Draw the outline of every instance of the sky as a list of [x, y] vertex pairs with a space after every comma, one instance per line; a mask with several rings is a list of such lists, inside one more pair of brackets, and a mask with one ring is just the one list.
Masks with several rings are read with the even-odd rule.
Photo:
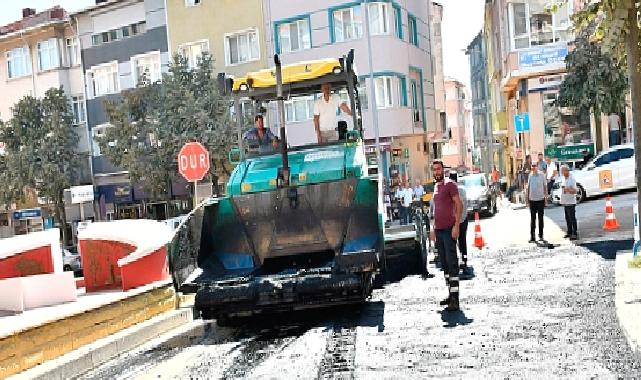
[[[444, 9], [442, 32], [445, 75], [452, 77], [468, 85], [470, 80], [469, 73], [469, 61], [464, 51], [471, 41], [482, 28], [484, 15], [484, 0], [435, 0], [443, 5]], [[20, 19], [22, 8], [27, 7], [36, 8], [36, 13], [59, 4], [68, 11], [74, 11], [94, 4], [96, 0], [3, 0], [1, 5], [0, 20], [0, 26]]]
[[444, 70], [445, 75], [461, 81], [469, 87], [470, 78], [469, 57], [465, 55], [464, 51], [470, 43], [482, 28], [484, 20], [484, 6], [485, 0], [435, 0], [443, 5], [443, 12], [442, 33]]

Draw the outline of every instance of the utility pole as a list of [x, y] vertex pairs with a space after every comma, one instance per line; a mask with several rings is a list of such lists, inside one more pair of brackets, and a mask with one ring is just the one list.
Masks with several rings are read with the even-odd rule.
[[[641, 133], [638, 132], [641, 127], [641, 77], [638, 70], [639, 64], [641, 60], [641, 54], [638, 42], [640, 37], [639, 32], [639, 27], [637, 21], [637, 7], [633, 4], [628, 10], [628, 17], [627, 22], [629, 29], [627, 39], [625, 37], [628, 68], [628, 73], [631, 92], [631, 99], [633, 114], [633, 127], [636, 169], [637, 173], [637, 202], [641, 203], [641, 183], [638, 179], [638, 172], [641, 167]], [[638, 227], [641, 234], [641, 222]]]
[[383, 178], [387, 178], [386, 174], [387, 168], [382, 168], [381, 152], [380, 145], [379, 125], [377, 103], [376, 98], [374, 78], [374, 73], [372, 51], [372, 46], [370, 29], [369, 6], [369, 0], [365, 0], [365, 26], [368, 50], [369, 80], [370, 78], [370, 94], [372, 101], [372, 115], [375, 138], [375, 144], [378, 172], [379, 174], [383, 172]]

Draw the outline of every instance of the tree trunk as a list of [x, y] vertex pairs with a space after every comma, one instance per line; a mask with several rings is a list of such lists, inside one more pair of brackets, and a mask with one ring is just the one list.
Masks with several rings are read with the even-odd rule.
[[595, 153], [597, 154], [603, 150], [602, 128], [601, 117], [602, 117], [601, 110], [597, 107], [594, 108], [595, 130], [595, 135], [596, 133], [595, 140], [596, 149]]
[[[641, 166], [641, 134], [639, 130], [641, 127], [641, 76], [638, 69], [641, 57], [641, 52], [639, 46], [639, 28], [637, 22], [637, 8], [635, 4], [628, 10], [628, 18], [629, 34], [626, 39], [626, 48], [629, 80], [631, 91], [631, 99], [634, 141], [636, 167], [637, 187], [637, 201], [641, 204], [641, 183], [638, 177], [638, 171]], [[641, 222], [638, 227], [641, 234]]]
[[[67, 246], [68, 241], [67, 232], [66, 213], [63, 199], [56, 199], [55, 205], [56, 213], [55, 218], [57, 218], [62, 230], [62, 244]], [[81, 206], [82, 208], [82, 203]]]

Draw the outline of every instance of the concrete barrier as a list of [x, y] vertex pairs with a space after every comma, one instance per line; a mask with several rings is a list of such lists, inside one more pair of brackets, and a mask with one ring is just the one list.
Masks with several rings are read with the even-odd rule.
[[23, 312], [24, 310], [74, 301], [77, 299], [76, 286], [72, 271], [61, 273], [50, 273], [38, 275], [5, 279], [0, 279], [0, 310], [16, 312]]
[[120, 288], [125, 290], [150, 283], [169, 279], [169, 273], [166, 254], [166, 245], [171, 237], [171, 229], [165, 224], [149, 220], [123, 220], [114, 222], [98, 223], [92, 223], [79, 233], [79, 246], [83, 264], [86, 288], [88, 292], [106, 289]]
[[50, 273], [63, 273], [62, 255], [59, 243], [59, 229], [52, 229], [46, 231], [36, 232], [26, 235], [21, 235], [4, 239], [0, 239], [0, 279]]

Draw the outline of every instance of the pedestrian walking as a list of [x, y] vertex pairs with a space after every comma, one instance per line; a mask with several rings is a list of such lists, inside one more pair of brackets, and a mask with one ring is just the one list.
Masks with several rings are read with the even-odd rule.
[[543, 173], [546, 173], [547, 169], [548, 166], [546, 161], [544, 159], [544, 155], [541, 153], [538, 154], [538, 159], [537, 164], [539, 171]]
[[494, 165], [491, 173], [492, 187], [493, 185], [497, 194], [500, 194], [500, 177], [501, 173], [500, 172], [496, 167]]
[[567, 226], [567, 233], [565, 237], [571, 240], [577, 240], [578, 236], [578, 231], [576, 215], [575, 213], [577, 200], [576, 195], [578, 190], [576, 181], [572, 175], [568, 166], [562, 164], [561, 169], [562, 175], [560, 203], [564, 207], [566, 224]]
[[466, 240], [468, 224], [467, 209], [468, 205], [465, 187], [458, 183], [458, 176], [456, 172], [452, 171], [449, 176], [450, 181], [456, 182], [462, 207], [459, 226], [458, 248], [461, 255], [461, 261], [460, 268], [465, 274], [468, 269], [467, 263], [468, 261], [467, 252], [467, 238]]
[[547, 201], [547, 187], [545, 174], [539, 172], [539, 166], [533, 163], [531, 166], [531, 171], [528, 180], [528, 184], [526, 192], [526, 200], [527, 204], [530, 209], [531, 220], [530, 227], [530, 243], [536, 242], [535, 235], [535, 223], [538, 218], [539, 239], [542, 243], [544, 240], [543, 232], [544, 226], [544, 211]]
[[434, 206], [434, 210], [430, 235], [431, 239], [435, 241], [448, 290], [448, 297], [440, 302], [441, 305], [447, 305], [446, 311], [459, 311], [459, 269], [457, 253], [456, 242], [460, 234], [460, 218], [462, 210], [462, 205], [457, 186], [455, 183], [444, 177], [444, 167], [442, 162], [435, 160], [432, 164], [433, 177], [435, 181], [435, 188], [432, 202]]

